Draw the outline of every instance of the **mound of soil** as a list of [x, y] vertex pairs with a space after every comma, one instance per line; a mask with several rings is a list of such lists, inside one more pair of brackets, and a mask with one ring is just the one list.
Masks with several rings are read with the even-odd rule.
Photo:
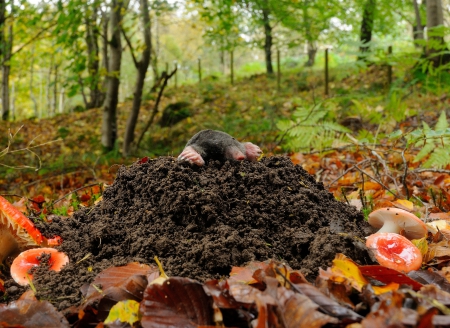
[[40, 227], [47, 236], [60, 235], [64, 241], [60, 249], [68, 255], [71, 261], [58, 275], [54, 273], [37, 276], [35, 285], [43, 298], [53, 300], [60, 309], [79, 302], [81, 298], [80, 287], [105, 268], [134, 261], [151, 264], [157, 255], [169, 276], [180, 276], [203, 280], [228, 276], [232, 266], [243, 266], [247, 261], [274, 259], [285, 261], [294, 269], [300, 269], [311, 281], [317, 275], [319, 267], [329, 266], [336, 253], [340, 252], [361, 263], [369, 263], [370, 259], [364, 246], [358, 239], [370, 233], [370, 229], [364, 220], [362, 214], [354, 208], [338, 201], [319, 183], [299, 166], [294, 166], [289, 158], [278, 156], [263, 159], [259, 162], [213, 162], [203, 167], [192, 167], [187, 163], [180, 163], [171, 157], [164, 157], [120, 168], [113, 184], [105, 190], [102, 201], [92, 208], [82, 209], [69, 218], [57, 218], [51, 224]]

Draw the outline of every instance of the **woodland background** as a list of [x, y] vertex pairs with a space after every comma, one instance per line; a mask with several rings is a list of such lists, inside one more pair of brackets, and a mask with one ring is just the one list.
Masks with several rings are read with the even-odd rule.
[[[0, 156], [5, 191], [11, 191], [25, 181], [40, 179], [50, 171], [68, 173], [86, 169], [94, 173], [104, 165], [127, 162], [143, 156], [177, 155], [187, 140], [198, 130], [208, 128], [223, 130], [242, 140], [246, 139], [260, 144], [266, 153], [311, 153], [355, 147], [397, 145], [400, 153], [410, 152], [412, 162], [443, 170], [450, 162], [450, 154], [444, 149], [448, 139], [448, 65], [450, 57], [446, 41], [450, 6], [447, 1], [381, 0], [332, 1], [312, 0], [299, 1], [245, 0], [179, 1], [16, 1], [0, 0], [0, 62], [2, 70], [2, 111], [1, 144], [5, 146]], [[22, 173], [31, 174], [24, 181]]]

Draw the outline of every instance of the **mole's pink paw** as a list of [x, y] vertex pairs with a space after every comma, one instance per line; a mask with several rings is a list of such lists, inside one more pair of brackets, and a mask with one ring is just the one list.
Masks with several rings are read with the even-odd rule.
[[193, 148], [191, 146], [187, 146], [183, 151], [178, 157], [179, 162], [180, 161], [187, 161], [191, 163], [199, 166], [203, 166], [205, 163], [203, 159], [199, 153]]
[[261, 156], [262, 152], [260, 148], [256, 145], [252, 143], [249, 142], [243, 143], [246, 150], [246, 154], [247, 160], [251, 161], [255, 161]]

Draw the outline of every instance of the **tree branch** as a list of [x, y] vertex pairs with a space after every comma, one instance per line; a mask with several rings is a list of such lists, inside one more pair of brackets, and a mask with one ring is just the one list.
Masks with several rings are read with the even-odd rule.
[[121, 31], [125, 39], [127, 44], [130, 49], [130, 53], [131, 53], [134, 64], [137, 69], [138, 69], [140, 65], [135, 56], [133, 47], [132, 47], [130, 39], [128, 37], [125, 32], [123, 28], [121, 28]]

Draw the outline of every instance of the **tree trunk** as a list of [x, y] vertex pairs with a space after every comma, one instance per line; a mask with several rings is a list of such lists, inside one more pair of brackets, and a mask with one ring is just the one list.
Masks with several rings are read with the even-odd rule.
[[98, 41], [99, 33], [97, 24], [98, 12], [99, 3], [94, 3], [91, 17], [85, 16], [86, 34], [86, 41], [88, 53], [88, 72], [90, 79], [89, 85], [90, 93], [90, 99], [87, 105], [87, 109], [96, 108], [100, 107], [104, 99], [104, 95], [100, 88], [100, 73], [99, 66], [100, 68], [99, 50]]
[[[2, 76], [2, 109], [3, 107], [2, 116], [2, 120], [8, 120], [10, 115], [10, 104], [9, 87], [10, 65], [11, 53], [12, 49], [13, 37], [13, 27], [10, 23], [8, 30], [8, 40], [3, 42], [3, 53]], [[3, 38], [4, 40], [7, 38]]]
[[58, 70], [59, 68], [57, 64], [55, 64], [54, 67], [54, 71], [55, 77], [54, 75], [53, 89], [52, 108], [52, 117], [56, 112], [57, 100], [58, 94], [57, 90], [58, 84]]
[[272, 32], [272, 28], [270, 24], [269, 17], [270, 11], [268, 7], [267, 1], [264, 1], [265, 5], [265, 6], [262, 10], [263, 17], [263, 21], [265, 36], [265, 41], [264, 45], [265, 57], [267, 74], [272, 75], [273, 75], [274, 72], [272, 64], [272, 52], [271, 50], [273, 42]]
[[35, 47], [33, 47], [32, 50], [31, 54], [30, 73], [30, 83], [29, 87], [30, 99], [32, 100], [34, 108], [34, 117], [36, 118], [40, 118], [39, 115], [38, 106], [36, 98], [34, 94], [33, 88], [34, 76], [34, 61], [35, 57], [34, 55]]
[[[108, 29], [109, 17], [106, 11], [102, 11], [102, 17], [101, 21], [102, 31], [102, 66], [105, 72], [108, 72], [109, 55], [108, 52]], [[107, 89], [108, 79], [104, 77], [102, 84], [102, 103], [102, 105], [105, 100], [106, 94], [104, 91]]]
[[[6, 24], [5, 26], [6, 18], [6, 5], [5, 0], [0, 0], [0, 61], [3, 61], [2, 68], [2, 72], [4, 73], [5, 62], [4, 62], [6, 55], [5, 56], [6, 49], [5, 36], [5, 32]], [[8, 93], [7, 88], [8, 90], [8, 83], [3, 77], [2, 82], [2, 96], [1, 94], [2, 102], [2, 110], [1, 112], [3, 120], [7, 120], [9, 115], [9, 103], [5, 105], [5, 92]]]
[[360, 34], [360, 44], [361, 42], [360, 51], [360, 55], [358, 56], [358, 60], [365, 60], [366, 58], [365, 53], [369, 51], [370, 46], [369, 44], [372, 39], [372, 33], [374, 25], [375, 12], [376, 8], [376, 0], [367, 0], [364, 6]]
[[120, 78], [120, 71], [122, 54], [121, 35], [122, 12], [123, 2], [122, 0], [112, 0], [111, 3], [110, 21], [111, 31], [111, 38], [109, 42], [110, 48], [110, 54], [108, 76], [108, 81], [106, 97], [103, 109], [102, 126], [102, 135], [101, 142], [106, 151], [109, 151], [113, 149], [117, 138], [117, 119], [116, 114], [119, 94]]
[[427, 18], [427, 52], [426, 54], [429, 60], [433, 62], [434, 66], [437, 67], [446, 64], [450, 62], [450, 54], [442, 52], [448, 52], [448, 49], [444, 40], [442, 33], [437, 33], [434, 31], [438, 27], [443, 25], [443, 13], [442, 4], [441, 0], [426, 0]]
[[314, 66], [315, 62], [315, 59], [317, 51], [317, 46], [315, 42], [310, 40], [308, 40], [307, 43], [307, 50], [308, 60], [305, 64], [304, 66], [306, 67], [310, 67]]
[[140, 61], [136, 63], [137, 75], [136, 83], [135, 85], [133, 102], [130, 115], [127, 121], [122, 152], [124, 156], [128, 156], [130, 152], [131, 144], [133, 142], [135, 129], [140, 109], [144, 84], [146, 73], [150, 63], [151, 51], [151, 25], [148, 4], [148, 0], [140, 0], [140, 8], [143, 27], [144, 38], [145, 44], [145, 48], [142, 53], [142, 57]]
[[[424, 28], [422, 24], [422, 22], [419, 5], [418, 6], [417, 0], [413, 0], [415, 15], [416, 24], [413, 28], [414, 33], [413, 38], [415, 41], [418, 40], [424, 40]], [[416, 46], [421, 47], [421, 46], [416, 44]]]

